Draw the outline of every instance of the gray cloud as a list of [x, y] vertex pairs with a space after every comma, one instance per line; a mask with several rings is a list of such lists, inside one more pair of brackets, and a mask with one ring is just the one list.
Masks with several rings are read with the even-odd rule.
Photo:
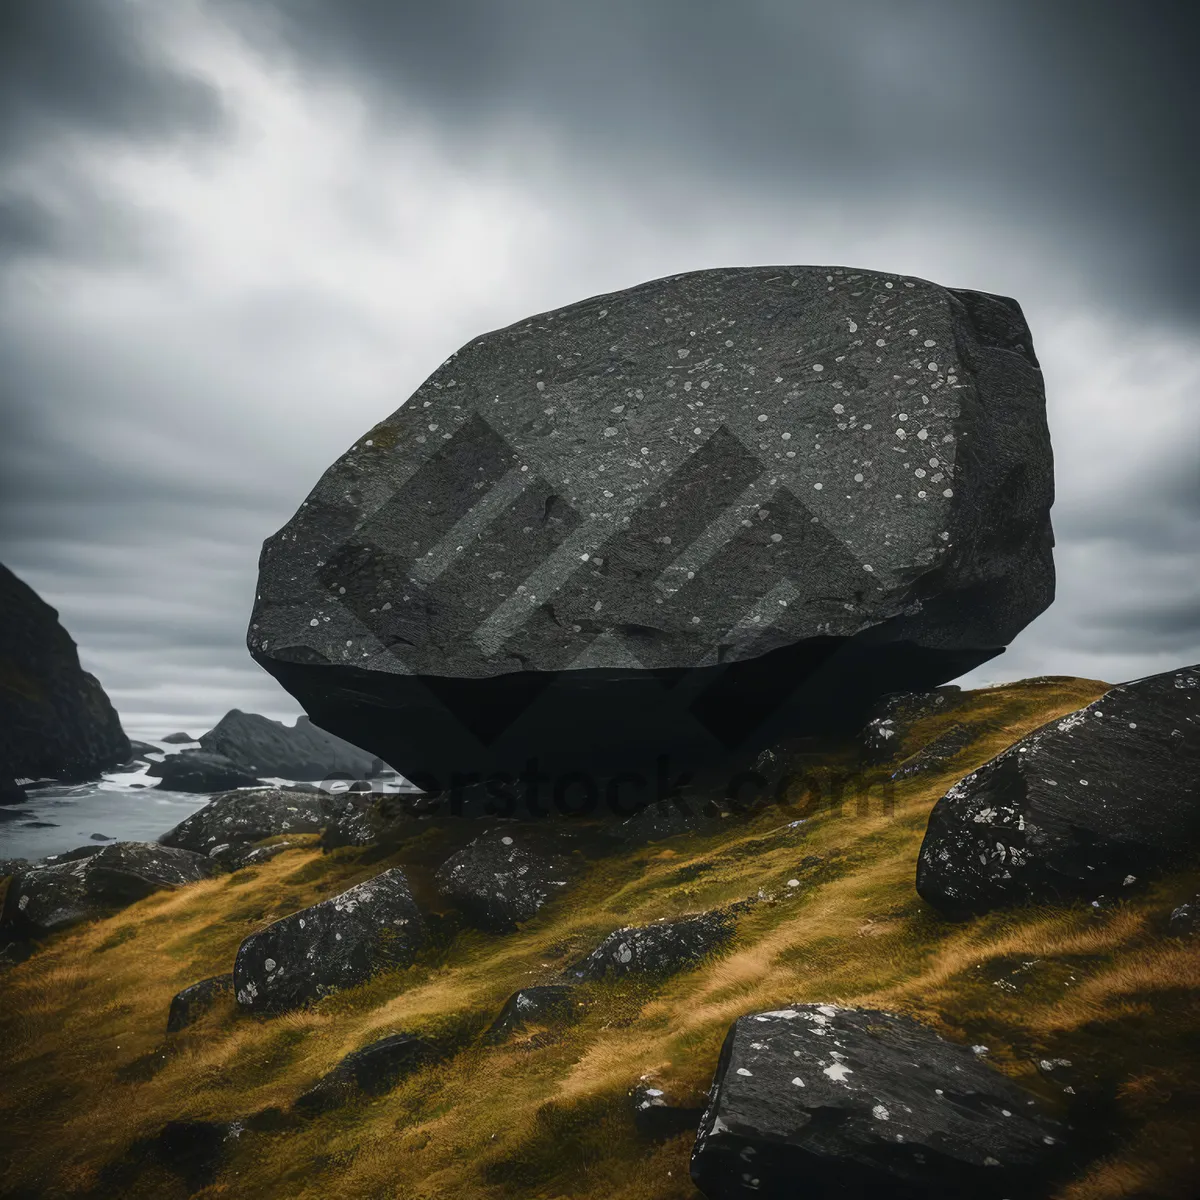
[[23, 58], [0, 67], [0, 408], [0, 557], [54, 603], [135, 736], [209, 727], [229, 706], [292, 715], [297, 705], [248, 659], [244, 644], [261, 542], [287, 520], [327, 465], [467, 340], [540, 311], [679, 271], [746, 263], [818, 263], [873, 267], [1016, 296], [1025, 308], [1043, 366], [1057, 462], [1058, 601], [968, 684], [1056, 672], [1117, 680], [1200, 659], [1200, 349], [1192, 295], [1195, 111], [1177, 6], [889, 3], [878, 0], [814, 7], [757, 0], [738, 5], [513, 3], [420, 5], [193, 0], [170, 7], [105, 0], [70, 11], [53, 2], [16, 8]]
[[1003, 211], [1030, 227], [1053, 221], [1059, 254], [1098, 286], [1120, 288], [1126, 304], [1158, 308], [1165, 319], [1191, 322], [1198, 315], [1192, 278], [1200, 259], [1194, 200], [1200, 175], [1191, 148], [1200, 142], [1200, 92], [1191, 60], [1198, 20], [1188, 6], [1169, 2], [990, 0], [964, 5], [945, 0], [855, 0], [826, 4], [749, 0], [735, 5], [697, 4], [689, 0], [612, 0], [602, 5], [566, 0], [459, 0], [433, 5], [394, 4], [387, 0], [213, 0], [270, 56], [288, 55], [304, 71], [331, 74], [366, 95], [381, 127], [412, 113], [431, 114], [446, 145], [464, 166], [487, 154], [514, 120], [553, 132], [565, 172], [603, 166], [649, 197], [666, 181], [701, 189], [719, 178], [780, 196], [869, 194], [891, 206], [941, 196], [984, 214]]

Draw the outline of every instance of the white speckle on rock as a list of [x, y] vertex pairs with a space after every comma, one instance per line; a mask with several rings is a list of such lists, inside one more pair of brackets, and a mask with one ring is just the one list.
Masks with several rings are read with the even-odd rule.
[[881, 1104], [875, 1104], [872, 1109], [872, 1116], [876, 1119], [885, 1121], [890, 1119], [890, 1114], [887, 1108]]
[[752, 1072], [745, 1068], [738, 1068], [736, 1074], [746, 1077], [752, 1077]]

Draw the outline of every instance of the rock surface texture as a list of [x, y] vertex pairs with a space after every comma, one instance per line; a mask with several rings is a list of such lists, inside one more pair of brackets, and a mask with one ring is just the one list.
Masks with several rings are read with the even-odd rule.
[[692, 1178], [711, 1200], [745, 1196], [765, 1200], [790, 1200], [797, 1196], [921, 1200], [1037, 1196], [1063, 1134], [1029, 1093], [981, 1061], [969, 1048], [948, 1042], [910, 1018], [878, 1011], [809, 1004], [739, 1018], [726, 1037], [692, 1157]]
[[1200, 666], [1192, 666], [1118, 685], [1085, 708], [1039, 728], [959, 782], [934, 806], [918, 861], [917, 890], [931, 904], [950, 915], [968, 915], [1023, 902], [1049, 902], [1117, 895], [1200, 852]]
[[241, 942], [234, 964], [235, 999], [244, 1010], [275, 1014], [297, 1008], [337, 990], [364, 982], [381, 969], [408, 965], [427, 938], [426, 927], [402, 870], [394, 868], [323, 902], [280, 919]]
[[484, 1042], [490, 1044], [502, 1043], [514, 1033], [531, 1025], [557, 1025], [570, 1023], [581, 1015], [584, 1003], [576, 995], [576, 989], [569, 985], [541, 985], [519, 989], [506, 1001], [500, 1013], [484, 1035]]
[[161, 889], [177, 887], [215, 876], [217, 868], [205, 857], [186, 850], [139, 842], [114, 842], [107, 845], [84, 847], [47, 860], [43, 864], [19, 873], [10, 881], [0, 919], [0, 928], [16, 937], [39, 938], [76, 923], [104, 916]]
[[160, 779], [159, 787], [169, 790], [197, 793], [217, 792], [244, 787], [252, 787], [260, 783], [259, 779], [222, 755], [196, 750], [186, 750], [165, 757], [161, 762], [151, 763], [146, 775]]
[[438, 870], [435, 877], [441, 895], [455, 904], [472, 924], [492, 932], [510, 932], [537, 914], [543, 905], [563, 891], [569, 884], [566, 864], [535, 852], [524, 846], [510, 834], [498, 831], [475, 840], [449, 858]]
[[235, 709], [226, 714], [213, 729], [199, 738], [199, 744], [204, 751], [224, 756], [249, 773], [257, 776], [292, 780], [369, 779], [378, 775], [385, 766], [376, 757], [312, 724], [307, 716], [302, 716], [290, 727], [258, 714], [241, 712]]
[[726, 943], [734, 934], [735, 924], [732, 914], [716, 911], [638, 927], [624, 927], [613, 932], [591, 953], [567, 971], [572, 978], [588, 981], [634, 973], [667, 974], [686, 969]]
[[663, 753], [687, 765], [743, 753], [793, 731], [856, 730], [880, 694], [933, 687], [996, 655], [1053, 598], [1052, 467], [1041, 372], [1016, 301], [879, 272], [790, 266], [697, 270], [582, 301], [478, 337], [445, 361], [399, 410], [363, 435], [325, 474], [288, 525], [264, 544], [248, 648], [322, 726], [364, 746], [429, 791], [441, 791], [456, 772], [520, 772], [529, 760], [560, 773], [652, 765]]
[[328, 819], [323, 794], [296, 792], [273, 788], [236, 790], [219, 794], [159, 839], [161, 845], [177, 847], [208, 855], [222, 847], [248, 846], [261, 840], [286, 834], [315, 833], [323, 829]]
[[19, 779], [53, 778], [73, 782], [87, 781], [129, 760], [132, 750], [117, 714], [97, 679], [81, 669], [76, 645], [58, 620], [58, 613], [7, 568], [0, 566], [0, 743], [0, 785]]

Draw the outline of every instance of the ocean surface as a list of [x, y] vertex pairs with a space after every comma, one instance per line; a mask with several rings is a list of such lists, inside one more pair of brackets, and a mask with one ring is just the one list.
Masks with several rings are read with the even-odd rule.
[[[99, 780], [83, 784], [54, 784], [28, 790], [28, 801], [19, 805], [0, 805], [0, 859], [17, 858], [34, 861], [87, 844], [102, 845], [109, 840], [155, 841], [209, 801], [211, 795], [168, 791], [157, 787], [158, 779], [146, 774], [147, 767], [135, 771], [108, 774]], [[374, 785], [378, 790], [401, 791], [415, 790], [398, 776]], [[150, 742], [164, 754], [178, 753], [182, 746]], [[266, 778], [263, 783], [284, 784], [292, 781]]]

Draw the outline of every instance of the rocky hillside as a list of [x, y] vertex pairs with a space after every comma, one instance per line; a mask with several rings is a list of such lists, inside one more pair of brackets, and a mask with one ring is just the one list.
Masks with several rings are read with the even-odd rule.
[[[743, 814], [707, 815], [679, 833], [667, 822], [639, 832], [583, 819], [551, 824], [391, 819], [345, 813], [323, 836], [301, 820], [271, 847], [225, 849], [225, 874], [147, 896], [109, 916], [48, 936], [32, 956], [0, 975], [1, 1194], [12, 1197], [362, 1197], [653, 1200], [699, 1198], [691, 1173], [703, 1108], [720, 1061], [728, 1073], [719, 1111], [736, 1112], [763, 1056], [794, 1036], [788, 1012], [845, 1046], [814, 1078], [827, 1091], [859, 1064], [856, 1037], [898, 1037], [933, 1047], [908, 1082], [875, 1081], [899, 1101], [872, 1116], [929, 1134], [940, 1093], [916, 1083], [962, 1067], [995, 1099], [995, 1122], [1012, 1117], [1010, 1095], [1025, 1098], [1006, 1145], [1045, 1157], [1039, 1181], [1056, 1200], [1194, 1197], [1200, 1127], [1200, 939], [1192, 930], [1200, 866], [1179, 866], [1113, 895], [1067, 898], [964, 917], [947, 915], [916, 892], [918, 860], [932, 808], [957, 783], [1037, 728], [1091, 704], [1109, 685], [1052, 677], [966, 694], [877, 720], [870, 745], [827, 743], [821, 751], [777, 753], [806, 780], [784, 799]], [[339, 959], [344, 984], [315, 999], [286, 991], [289, 926], [253, 934], [388, 872], [392, 882], [320, 910], [304, 935], [319, 938], [386, 903], [412, 918], [393, 938], [391, 965], [355, 983], [355, 961]], [[711, 1153], [702, 1173], [720, 1196], [755, 1194], [753, 1146], [734, 1174]], [[174, 840], [208, 852], [201, 821]], [[475, 868], [498, 883], [493, 894], [473, 886]], [[883, 1013], [865, 1025], [843, 1007]]]

